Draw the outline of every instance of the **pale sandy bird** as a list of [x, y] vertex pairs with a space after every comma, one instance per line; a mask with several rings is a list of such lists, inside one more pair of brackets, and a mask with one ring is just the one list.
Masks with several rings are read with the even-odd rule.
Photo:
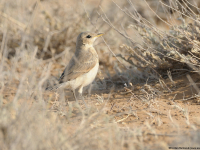
[[50, 89], [65, 88], [70, 89], [73, 91], [75, 99], [77, 100], [75, 93], [75, 89], [78, 89], [78, 92], [81, 97], [82, 95], [83, 88], [91, 83], [92, 83], [95, 78], [96, 77], [99, 66], [99, 60], [98, 55], [96, 51], [93, 46], [94, 41], [99, 37], [103, 35], [102, 33], [96, 34], [97, 33], [87, 32], [81, 32], [77, 38], [76, 45], [76, 50], [74, 55], [67, 66], [66, 67], [59, 79], [59, 84]]

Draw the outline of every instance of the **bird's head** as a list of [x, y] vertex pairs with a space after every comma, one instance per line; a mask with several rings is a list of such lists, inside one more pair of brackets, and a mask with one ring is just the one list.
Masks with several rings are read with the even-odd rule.
[[82, 34], [81, 32], [77, 38], [77, 42], [76, 45], [79, 46], [83, 46], [81, 45], [86, 46], [90, 46], [88, 47], [93, 46], [94, 41], [99, 37], [103, 35], [103, 33], [99, 33], [87, 32], [82, 32]]

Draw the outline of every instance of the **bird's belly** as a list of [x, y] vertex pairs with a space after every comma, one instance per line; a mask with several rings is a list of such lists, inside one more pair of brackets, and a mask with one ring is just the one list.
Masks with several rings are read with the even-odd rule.
[[81, 86], [83, 87], [89, 85], [91, 83], [92, 83], [96, 76], [98, 71], [99, 65], [99, 63], [97, 63], [94, 68], [89, 71], [89, 72], [82, 75], [83, 76], [78, 77], [74, 80], [70, 81], [70, 84], [73, 89], [75, 89]]
[[97, 74], [99, 66], [99, 63], [97, 63], [94, 68], [84, 75], [83, 80], [83, 87], [88, 85], [93, 82], [93, 81], [95, 78]]

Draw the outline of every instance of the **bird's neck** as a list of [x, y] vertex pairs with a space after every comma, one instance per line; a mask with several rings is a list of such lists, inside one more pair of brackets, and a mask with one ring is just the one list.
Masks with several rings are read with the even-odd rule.
[[86, 44], [82, 43], [84, 44], [78, 44], [77, 43], [76, 48], [81, 49], [88, 49], [94, 46], [91, 44]]

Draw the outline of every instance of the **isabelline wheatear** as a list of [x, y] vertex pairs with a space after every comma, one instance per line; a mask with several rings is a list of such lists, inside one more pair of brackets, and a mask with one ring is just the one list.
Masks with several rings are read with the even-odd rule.
[[97, 33], [87, 32], [81, 32], [77, 38], [76, 45], [76, 50], [74, 55], [67, 66], [66, 67], [59, 79], [59, 84], [54, 86], [53, 88], [47, 88], [50, 90], [61, 88], [71, 89], [73, 91], [75, 99], [77, 100], [75, 93], [75, 89], [79, 88], [78, 89], [78, 92], [81, 97], [82, 95], [83, 88], [91, 83], [92, 83], [95, 78], [96, 77], [99, 66], [99, 60], [98, 55], [96, 51], [93, 46], [94, 41], [99, 37], [103, 35], [102, 33], [96, 34]]

